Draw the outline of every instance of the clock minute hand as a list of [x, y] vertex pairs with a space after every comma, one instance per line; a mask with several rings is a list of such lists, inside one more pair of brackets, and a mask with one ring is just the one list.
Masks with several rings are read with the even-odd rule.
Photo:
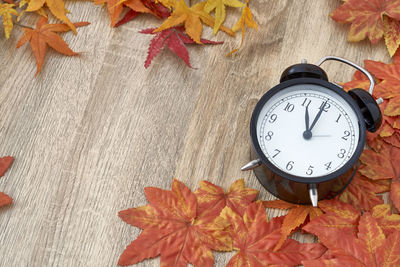
[[321, 107], [319, 112], [317, 114], [309, 129], [309, 131], [311, 131], [315, 125], [316, 123], [319, 119], [322, 114], [322, 113], [324, 110], [325, 104], [326, 106], [327, 101], [325, 101]]

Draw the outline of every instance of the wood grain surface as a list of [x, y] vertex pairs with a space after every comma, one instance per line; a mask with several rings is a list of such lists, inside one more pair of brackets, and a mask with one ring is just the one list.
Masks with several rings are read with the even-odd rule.
[[[22, 31], [14, 31], [10, 39], [0, 38], [0, 155], [13, 155], [16, 161], [0, 182], [0, 189], [14, 198], [13, 204], [0, 210], [0, 266], [116, 266], [119, 256], [128, 244], [139, 235], [140, 230], [123, 223], [117, 215], [118, 211], [147, 203], [142, 189], [148, 185], [169, 189], [173, 177], [177, 177], [195, 191], [200, 180], [207, 180], [226, 188], [238, 178], [245, 178], [246, 185], [260, 190], [259, 199], [274, 199], [258, 182], [251, 172], [242, 173], [239, 168], [250, 159], [249, 124], [251, 113], [258, 99], [270, 88], [278, 82], [281, 72], [288, 66], [299, 62], [304, 58], [313, 63], [323, 56], [334, 55], [346, 58], [360, 64], [366, 59], [390, 61], [383, 42], [373, 47], [368, 42], [350, 43], [346, 41], [348, 26], [335, 23], [327, 16], [342, 2], [323, 0], [252, 0], [251, 6], [259, 26], [258, 32], [249, 30], [242, 50], [233, 58], [224, 57], [226, 53], [239, 45], [240, 36], [235, 39], [220, 33], [214, 38], [210, 28], [206, 29], [204, 37], [226, 42], [221, 46], [193, 46], [189, 48], [193, 69], [187, 68], [183, 62], [166, 49], [146, 70], [143, 65], [151, 36], [139, 34], [138, 30], [159, 25], [157, 20], [144, 15], [117, 29], [110, 28], [107, 10], [90, 2], [66, 1], [72, 21], [91, 21], [91, 26], [78, 29], [77, 38], [71, 33], [62, 35], [72, 49], [83, 54], [76, 57], [65, 57], [50, 50], [42, 71], [35, 80], [36, 65], [29, 46], [14, 48]], [[354, 71], [337, 63], [327, 63], [324, 67], [333, 82], [348, 81]], [[215, 253], [216, 266], [225, 266], [232, 253]], [[25, 16], [21, 24], [34, 25], [37, 15]], [[137, 266], [159, 266], [159, 258], [145, 261]], [[300, 240], [312, 242], [312, 236], [296, 236]], [[267, 215], [274, 216], [285, 213], [269, 210]], [[236, 16], [231, 16], [227, 24], [231, 25], [238, 16], [238, 11]]]

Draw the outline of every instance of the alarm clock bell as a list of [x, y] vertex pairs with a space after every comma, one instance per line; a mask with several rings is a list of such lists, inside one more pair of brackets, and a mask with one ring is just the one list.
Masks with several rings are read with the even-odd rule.
[[[319, 200], [333, 198], [339, 194], [349, 185], [357, 170], [359, 157], [365, 145], [366, 130], [372, 132], [378, 130], [382, 122], [382, 116], [378, 105], [384, 101], [380, 98], [376, 100], [372, 97], [374, 86], [374, 79], [368, 71], [354, 63], [342, 58], [331, 56], [322, 58], [317, 64], [308, 64], [304, 59], [300, 64], [296, 64], [289, 67], [282, 73], [279, 84], [268, 91], [257, 104], [253, 112], [250, 125], [250, 132], [252, 147], [250, 156], [252, 160], [241, 168], [242, 171], [253, 170], [258, 180], [270, 193], [283, 200], [297, 204], [311, 204], [316, 207]], [[368, 77], [370, 84], [368, 92], [362, 89], [355, 88], [345, 92], [341, 86], [328, 80], [327, 73], [319, 66], [327, 60], [335, 60], [351, 66], [358, 70]], [[331, 121], [333, 131], [340, 132], [340, 127], [344, 128], [344, 133], [336, 136], [332, 133], [324, 142], [319, 136], [311, 133], [318, 127], [312, 128], [318, 123], [328, 125], [327, 119]], [[284, 143], [288, 140], [292, 141], [293, 146], [300, 145], [290, 150]], [[305, 125], [305, 130], [296, 131], [296, 125]], [[280, 125], [277, 120], [284, 118], [290, 121], [287, 125], [282, 121]], [[323, 149], [325, 142], [329, 149]], [[333, 159], [330, 161], [330, 152]], [[338, 140], [335, 148], [336, 139]]]

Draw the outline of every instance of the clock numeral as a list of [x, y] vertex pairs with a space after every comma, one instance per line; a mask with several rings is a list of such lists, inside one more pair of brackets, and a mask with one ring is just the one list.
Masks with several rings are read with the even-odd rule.
[[330, 162], [329, 162], [323, 165], [326, 166], [326, 170], [330, 170], [331, 168], [332, 161]]
[[306, 173], [308, 175], [312, 175], [313, 173], [313, 168], [315, 167], [310, 165]]
[[294, 162], [293, 161], [289, 161], [286, 166], [286, 170], [290, 171], [291, 169], [292, 171], [293, 167]]
[[282, 152], [278, 149], [273, 150], [276, 152], [272, 157], [273, 158], [274, 158], [280, 153]]
[[[308, 98], [305, 98], [303, 104], [302, 102], [302, 106], [306, 106], [305, 105], [308, 107], [310, 105], [311, 101], [312, 100], [308, 100]], [[307, 103], [307, 106], [306, 104]]]
[[339, 115], [336, 121], [338, 124], [340, 117], [341, 119], [342, 114], [339, 114]]
[[328, 111], [331, 106], [328, 102], [327, 104], [327, 101], [323, 102], [322, 102], [320, 107], [318, 108], [320, 109], [324, 108], [323, 109], [324, 112], [328, 112]]
[[345, 149], [340, 149], [340, 153], [336, 155], [340, 158], [344, 158], [346, 151]]
[[341, 139], [348, 140], [348, 136], [349, 137], [351, 133], [350, 132], [346, 130], [345, 132], [344, 130], [344, 136], [340, 137], [343, 138]]
[[293, 105], [295, 104], [288, 103], [287, 104], [284, 109], [284, 110], [288, 112], [292, 112], [293, 111], [295, 106]]
[[278, 116], [276, 114], [272, 114], [270, 117], [269, 121], [270, 123], [274, 123], [276, 120]]
[[269, 131], [265, 137], [266, 140], [269, 141], [272, 139], [273, 133], [272, 131]]

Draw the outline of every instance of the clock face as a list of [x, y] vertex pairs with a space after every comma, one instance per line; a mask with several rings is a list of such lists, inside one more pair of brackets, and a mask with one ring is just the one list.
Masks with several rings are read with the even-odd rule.
[[348, 102], [335, 92], [319, 85], [313, 84], [298, 84], [281, 89], [265, 102], [260, 111], [256, 123], [257, 140], [263, 154], [273, 165], [284, 172], [295, 176], [311, 178], [325, 176], [338, 170], [346, 164], [354, 154], [359, 144], [360, 132], [359, 124], [357, 115]]

